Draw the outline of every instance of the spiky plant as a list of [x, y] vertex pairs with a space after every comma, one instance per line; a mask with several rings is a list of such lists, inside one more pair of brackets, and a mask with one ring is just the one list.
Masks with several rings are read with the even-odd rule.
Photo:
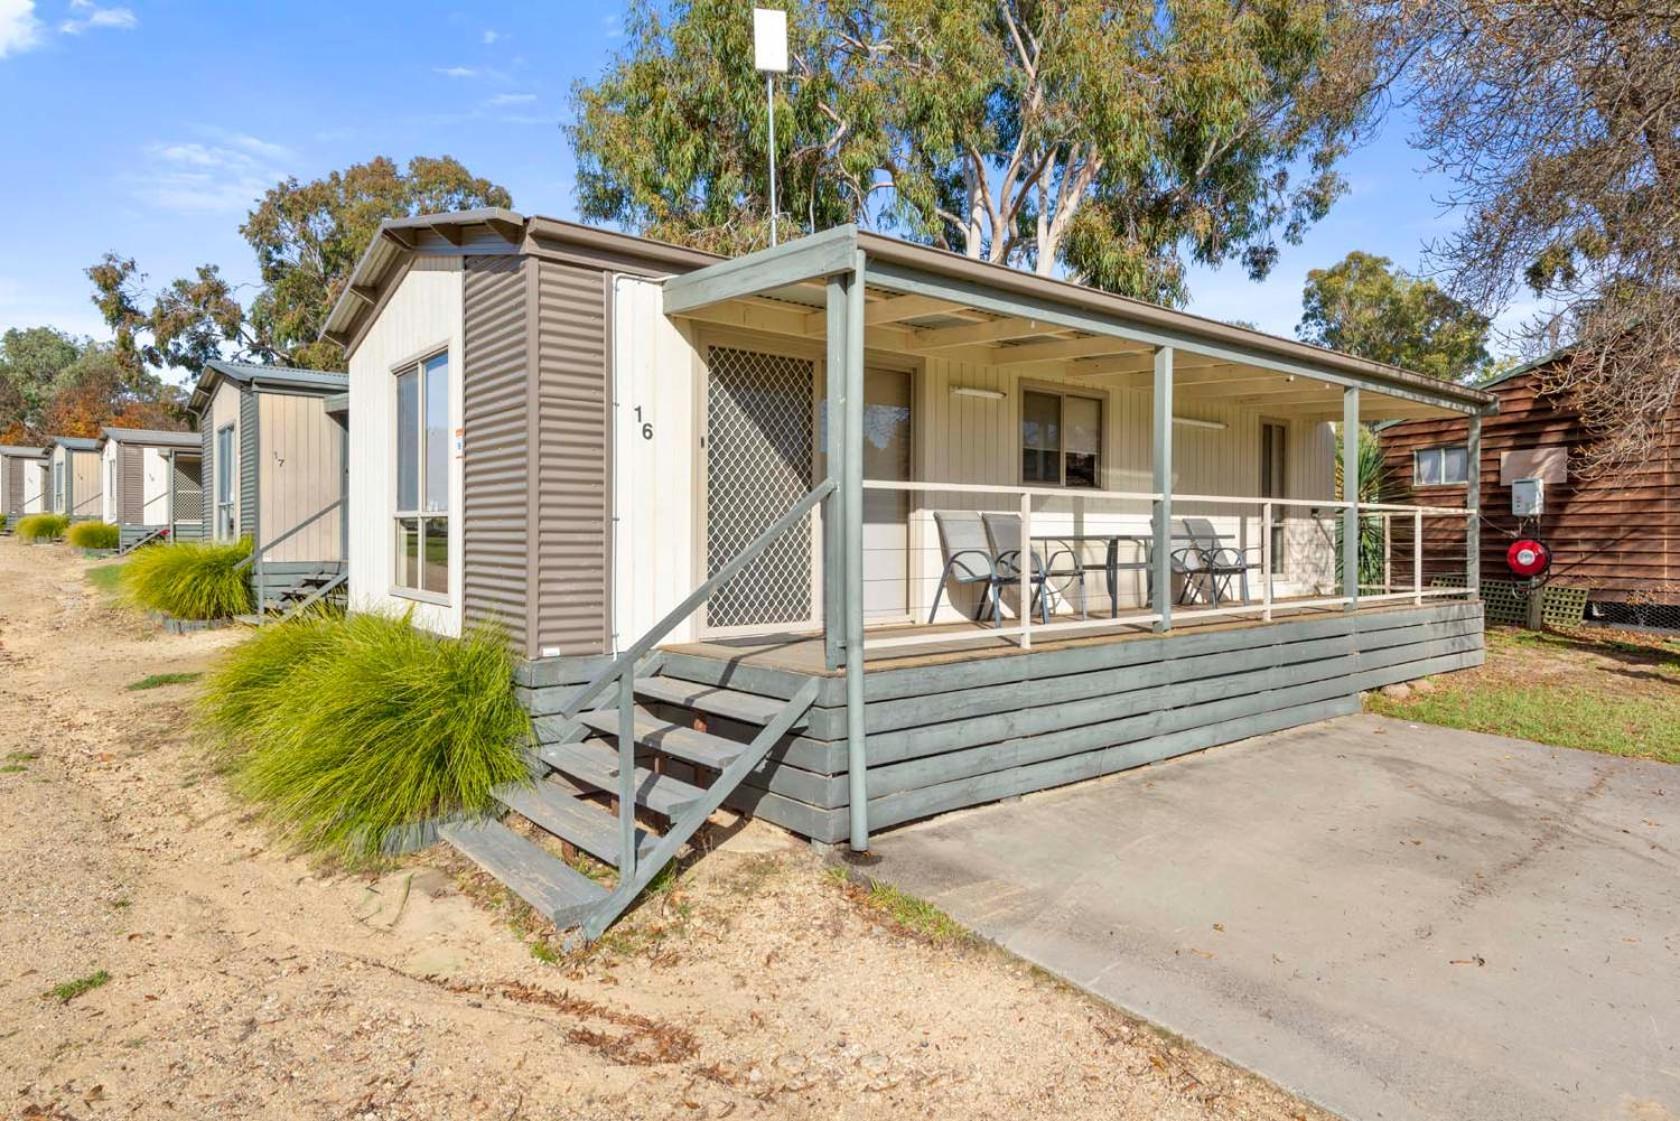
[[495, 786], [529, 779], [523, 751], [529, 737], [529, 719], [514, 693], [511, 658], [504, 635], [482, 628], [460, 639], [441, 638], [413, 628], [406, 617], [360, 614], [344, 618], [321, 616], [276, 626], [230, 652], [208, 681], [201, 712], [204, 726], [227, 743], [235, 789], [260, 806], [287, 838], [305, 847], [354, 857], [374, 852], [388, 831], [443, 816], [487, 812]]
[[22, 517], [17, 524], [16, 531], [18, 538], [28, 542], [55, 541], [63, 537], [69, 524], [69, 517], [58, 514], [35, 514]]
[[92, 521], [84, 521], [70, 525], [66, 534], [67, 543], [79, 548], [95, 550], [115, 549], [119, 547], [121, 532], [118, 526], [108, 523]]
[[251, 553], [249, 540], [229, 543], [176, 542], [137, 550], [122, 572], [122, 583], [128, 597], [137, 605], [182, 619], [201, 620], [226, 618], [253, 610], [253, 597], [248, 572], [237, 567]]
[[[1370, 428], [1361, 425], [1358, 430], [1357, 458], [1358, 468], [1358, 503], [1363, 505], [1381, 503], [1386, 486], [1386, 466], [1380, 440]], [[1376, 517], [1361, 517], [1359, 525], [1359, 582], [1362, 587], [1381, 584], [1384, 565], [1384, 546], [1382, 520]], [[1343, 436], [1339, 431], [1337, 439], [1334, 477], [1337, 498], [1343, 495]], [[1336, 559], [1338, 580], [1342, 579], [1341, 525], [1338, 521], [1336, 533]]]

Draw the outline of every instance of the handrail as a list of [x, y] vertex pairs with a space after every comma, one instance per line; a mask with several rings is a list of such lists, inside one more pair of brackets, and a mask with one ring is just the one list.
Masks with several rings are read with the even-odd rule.
[[644, 656], [673, 629], [697, 609], [719, 586], [735, 576], [767, 549], [774, 540], [808, 514], [838, 486], [834, 480], [828, 479], [817, 486], [749, 544], [729, 562], [584, 685], [557, 714], [560, 719], [573, 719], [608, 684], [621, 674], [626, 663], [632, 664]]
[[635, 674], [638, 662], [661, 640], [705, 602], [719, 586], [733, 579], [780, 537], [837, 489], [836, 479], [827, 478], [792, 507], [669, 613], [591, 678], [556, 714], [564, 721], [572, 720], [614, 680], [618, 680], [618, 743], [617, 806], [620, 828], [620, 853], [618, 865], [618, 892], [630, 892], [636, 880], [637, 850], [635, 807]]
[[283, 543], [344, 503], [346, 499], [342, 496], [306, 519], [294, 525], [284, 533], [268, 542], [259, 549], [254, 549], [252, 553], [235, 566], [234, 571], [241, 571], [259, 560], [270, 550]]

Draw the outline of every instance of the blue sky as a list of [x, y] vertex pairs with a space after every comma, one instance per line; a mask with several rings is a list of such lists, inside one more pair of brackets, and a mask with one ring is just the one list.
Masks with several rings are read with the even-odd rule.
[[[288, 174], [304, 179], [374, 156], [451, 155], [510, 190], [518, 209], [575, 218], [573, 162], [560, 126], [574, 80], [597, 75], [622, 42], [617, 0], [498, 4], [487, 8], [383, 2], [193, 3], [186, 0], [0, 0], [0, 130], [7, 156], [0, 179], [0, 329], [44, 323], [105, 338], [81, 271], [109, 249], [130, 255], [158, 286], [204, 262], [215, 262], [237, 283], [255, 279], [251, 253], [236, 231], [245, 213], [266, 187]], [[1409, 123], [1397, 118], [1343, 167], [1352, 190], [1299, 247], [1287, 247], [1271, 278], [1255, 285], [1235, 266], [1192, 273], [1192, 310], [1221, 319], [1246, 319], [1279, 334], [1293, 333], [1305, 273], [1359, 247], [1416, 269], [1424, 242], [1453, 226], [1436, 201], [1446, 185], [1419, 173], [1424, 158], [1405, 144]]]

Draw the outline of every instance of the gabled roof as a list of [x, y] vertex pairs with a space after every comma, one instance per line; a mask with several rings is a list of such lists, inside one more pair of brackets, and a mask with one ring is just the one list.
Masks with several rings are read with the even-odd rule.
[[43, 447], [30, 447], [14, 445], [0, 445], [0, 455], [17, 458], [45, 458], [48, 454], [48, 449]]
[[192, 432], [138, 429], [106, 426], [100, 430], [104, 439], [124, 444], [142, 444], [163, 447], [198, 448], [201, 444], [201, 435]]
[[385, 220], [357, 263], [349, 281], [323, 326], [321, 337], [350, 348], [360, 336], [388, 287], [401, 275], [408, 262], [418, 255], [516, 254], [542, 250], [574, 260], [611, 263], [606, 267], [633, 268], [655, 274], [682, 272], [718, 262], [721, 258], [704, 252], [650, 239], [539, 216], [527, 216], [503, 208], [485, 208]]
[[188, 403], [188, 409], [197, 415], [208, 405], [217, 385], [224, 380], [244, 385], [260, 385], [280, 387], [299, 392], [311, 392], [327, 395], [348, 391], [348, 377], [346, 373], [237, 362], [216, 359], [207, 362]]
[[95, 452], [101, 449], [99, 439], [93, 438], [66, 436], [49, 437], [45, 450], [50, 451], [53, 446], [61, 446], [72, 452]]

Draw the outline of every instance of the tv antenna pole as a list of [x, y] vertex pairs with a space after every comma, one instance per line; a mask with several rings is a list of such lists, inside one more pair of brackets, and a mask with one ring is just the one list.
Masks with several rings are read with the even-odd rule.
[[767, 102], [770, 244], [777, 245], [777, 215], [776, 158], [774, 108], [774, 75], [788, 70], [787, 55], [786, 12], [778, 9], [755, 8], [753, 12], [755, 68], [765, 74]]

